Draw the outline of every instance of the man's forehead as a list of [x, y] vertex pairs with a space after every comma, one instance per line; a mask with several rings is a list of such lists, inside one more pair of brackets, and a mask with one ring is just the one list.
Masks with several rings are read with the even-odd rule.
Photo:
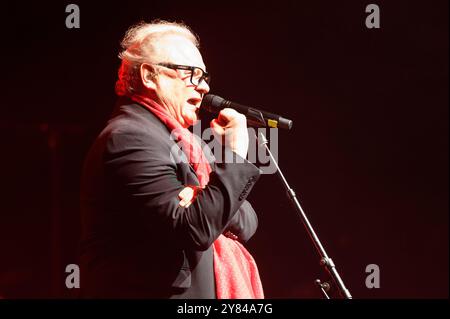
[[160, 61], [163, 62], [168, 62], [176, 64], [196, 66], [206, 69], [201, 55], [199, 51], [196, 47], [190, 40], [183, 36], [177, 35], [169, 35], [160, 39], [159, 44], [161, 49], [160, 51], [162, 56], [159, 58], [166, 59], [166, 61]]

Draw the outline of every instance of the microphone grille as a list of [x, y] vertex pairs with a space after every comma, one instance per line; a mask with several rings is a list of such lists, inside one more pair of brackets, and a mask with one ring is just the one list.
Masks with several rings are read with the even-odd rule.
[[225, 100], [222, 98], [216, 95], [212, 94], [206, 94], [203, 98], [201, 106], [206, 110], [209, 112], [214, 113], [219, 112], [222, 108], [222, 104]]

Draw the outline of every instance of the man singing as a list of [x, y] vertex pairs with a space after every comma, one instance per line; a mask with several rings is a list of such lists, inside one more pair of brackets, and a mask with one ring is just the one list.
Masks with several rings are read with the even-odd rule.
[[255, 261], [242, 244], [256, 232], [257, 217], [252, 207], [245, 199], [260, 174], [259, 169], [246, 160], [249, 140], [245, 116], [232, 109], [225, 109], [210, 123], [213, 133], [223, 144], [225, 158], [239, 157], [231, 163], [209, 160], [202, 150], [201, 144], [188, 129], [198, 120], [198, 112], [203, 96], [209, 92], [209, 76], [199, 50], [198, 38], [186, 25], [162, 21], [142, 23], [129, 29], [122, 42], [121, 63], [116, 88], [118, 103], [109, 121], [92, 146], [87, 157], [83, 171], [81, 191], [82, 233], [81, 250], [81, 289], [84, 298], [263, 298], [263, 291]]

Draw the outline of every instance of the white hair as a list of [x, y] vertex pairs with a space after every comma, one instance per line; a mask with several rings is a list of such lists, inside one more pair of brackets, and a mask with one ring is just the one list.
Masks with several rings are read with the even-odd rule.
[[198, 49], [199, 45], [199, 38], [189, 27], [182, 23], [170, 22], [162, 20], [155, 20], [149, 23], [142, 22], [135, 25], [128, 29], [121, 43], [122, 51], [118, 54], [122, 62], [118, 72], [118, 79], [115, 86], [116, 94], [120, 96], [133, 94], [138, 90], [140, 83], [140, 65], [145, 62], [150, 63], [158, 63], [163, 61], [157, 61], [161, 55], [162, 48], [158, 45], [161, 38], [168, 35], [179, 35], [184, 37], [191, 41]]

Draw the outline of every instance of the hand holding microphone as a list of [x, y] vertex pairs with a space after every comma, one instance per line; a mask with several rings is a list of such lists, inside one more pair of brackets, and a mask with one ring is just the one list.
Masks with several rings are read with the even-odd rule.
[[212, 120], [210, 125], [216, 138], [223, 143], [223, 145], [239, 155], [243, 158], [246, 158], [248, 149], [249, 141], [247, 126], [247, 120], [244, 115], [231, 108], [223, 108], [219, 113], [217, 118]]
[[207, 94], [203, 99], [201, 107], [207, 111], [218, 115], [218, 117], [211, 122], [211, 127], [216, 137], [221, 141], [225, 140], [225, 145], [241, 156], [245, 158], [248, 150], [249, 139], [248, 135], [247, 126], [280, 128], [290, 130], [293, 124], [293, 121], [278, 115], [262, 110], [238, 104], [224, 99], [216, 95], [211, 94]]

